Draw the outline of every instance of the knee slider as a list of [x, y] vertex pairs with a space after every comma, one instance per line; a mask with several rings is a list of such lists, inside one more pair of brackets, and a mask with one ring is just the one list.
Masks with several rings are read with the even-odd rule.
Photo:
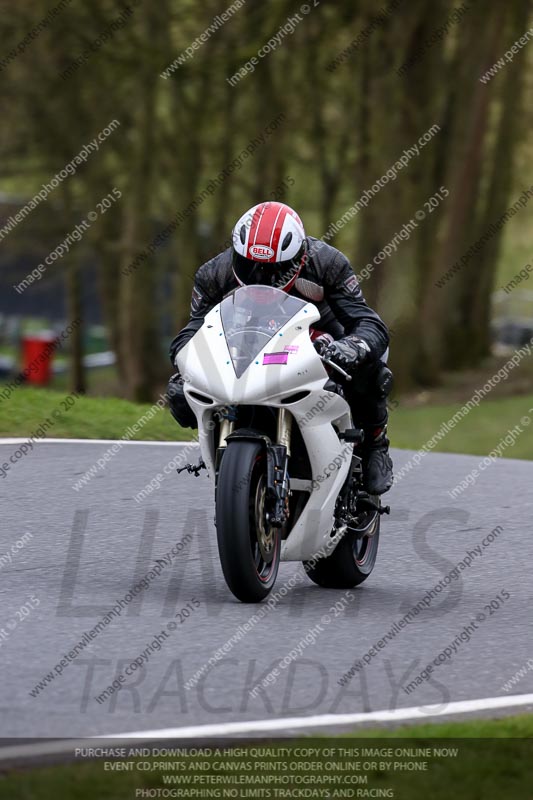
[[376, 384], [380, 397], [388, 397], [393, 387], [394, 380], [392, 372], [389, 367], [384, 364], [380, 364], [376, 376]]

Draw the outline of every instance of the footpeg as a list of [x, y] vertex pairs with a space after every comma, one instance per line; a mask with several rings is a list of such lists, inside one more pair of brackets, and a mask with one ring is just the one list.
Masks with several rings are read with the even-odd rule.
[[351, 429], [348, 429], [343, 432], [338, 432], [338, 438], [342, 441], [344, 441], [358, 445], [362, 443], [364, 439], [364, 432], [362, 429], [355, 428]]
[[186, 471], [190, 474], [194, 474], [198, 478], [200, 471], [207, 468], [203, 460], [199, 460], [201, 461], [196, 465], [190, 463], [181, 468], [176, 469], [176, 472], [179, 474], [184, 471]]
[[379, 505], [369, 498], [363, 497], [358, 499], [357, 506], [362, 506], [366, 509], [374, 511], [381, 515], [385, 514], [389, 515], [391, 510], [389, 505], [383, 506]]

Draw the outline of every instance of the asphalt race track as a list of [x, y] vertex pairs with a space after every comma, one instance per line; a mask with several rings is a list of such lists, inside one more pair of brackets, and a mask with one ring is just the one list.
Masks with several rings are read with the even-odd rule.
[[[507, 692], [502, 686], [532, 658], [533, 466], [531, 462], [502, 459], [485, 470], [475, 484], [453, 501], [447, 493], [481, 461], [477, 456], [430, 454], [387, 495], [393, 514], [384, 518], [378, 563], [370, 579], [352, 594], [320, 589], [301, 575], [301, 564], [282, 564], [276, 588], [289, 587], [256, 625], [248, 621], [260, 607], [241, 605], [227, 591], [218, 561], [211, 485], [207, 478], [170, 472], [144, 502], [132, 499], [185, 445], [127, 444], [78, 492], [71, 485], [107, 451], [108, 443], [38, 443], [1, 478], [0, 589], [1, 737], [78, 737], [260, 720], [383, 711], [432, 705], [434, 714], [444, 714], [450, 703], [533, 693], [533, 668]], [[225, 644], [225, 656], [188, 689], [183, 686]], [[442, 653], [441, 663], [408, 692], [403, 688]], [[19, 444], [0, 444], [0, 464], [7, 461]], [[399, 470], [412, 453], [394, 451], [395, 469]], [[159, 563], [159, 568], [136, 594], [127, 594]], [[366, 653], [366, 663], [340, 684], [340, 679]], [[119, 688], [104, 699], [96, 700], [114, 680]], [[398, 623], [417, 603], [420, 607], [408, 623]], [[105, 616], [122, 598], [125, 605], [111, 618]], [[88, 634], [102, 618], [108, 619], [92, 639]], [[86, 642], [72, 658], [66, 656], [81, 639]], [[37, 692], [35, 688], [49, 672], [55, 675]]]

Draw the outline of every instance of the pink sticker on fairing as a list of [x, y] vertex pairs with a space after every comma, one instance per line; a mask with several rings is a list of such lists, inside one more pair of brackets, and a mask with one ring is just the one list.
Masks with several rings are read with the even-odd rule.
[[287, 364], [288, 360], [289, 352], [274, 352], [276, 353], [264, 354], [263, 365], [282, 364]]
[[299, 348], [299, 346], [295, 345], [286, 345], [284, 348], [284, 350], [291, 353], [294, 352], [298, 352]]

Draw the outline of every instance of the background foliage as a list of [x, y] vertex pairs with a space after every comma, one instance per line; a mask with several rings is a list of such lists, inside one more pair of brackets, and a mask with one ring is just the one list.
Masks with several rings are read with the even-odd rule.
[[[274, 195], [297, 208], [311, 234], [320, 237], [435, 123], [441, 131], [329, 241], [347, 252], [357, 272], [369, 262], [443, 185], [450, 193], [363, 283], [364, 294], [395, 330], [392, 363], [401, 386], [434, 385], [444, 370], [475, 366], [490, 350], [491, 297], [502, 275], [512, 276], [528, 256], [531, 204], [504, 226], [441, 288], [436, 283], [533, 182], [530, 158], [532, 91], [527, 45], [486, 84], [478, 79], [529, 29], [530, 3], [466, 0], [461, 7], [448, 0], [394, 0], [388, 3], [311, 0], [309, 14], [300, 14], [300, 4], [281, 0], [264, 3], [248, 0], [166, 78], [163, 73], [228, 7], [219, 0], [166, 0], [119, 3], [108, 0], [71, 0], [31, 42], [0, 68], [0, 101], [4, 116], [0, 131], [0, 174], [4, 195], [30, 197], [114, 119], [121, 127], [32, 214], [31, 227], [52, 248], [115, 186], [123, 196], [52, 270], [62, 275], [71, 319], [80, 315], [80, 280], [88, 249], [97, 256], [99, 293], [126, 397], [148, 401], [169, 369], [161, 333], [163, 319], [170, 317], [176, 329], [186, 321], [194, 270], [223, 247], [236, 218], [250, 205]], [[43, 0], [4, 3], [0, 17], [1, 39], [6, 56], [55, 7]], [[303, 18], [251, 72], [232, 86], [228, 80], [298, 13]], [[80, 325], [73, 350], [74, 387], [84, 388], [80, 362], [84, 328]], [[12, 252], [28, 243], [28, 220], [0, 244]], [[259, 141], [273, 119], [278, 127], [248, 157], [238, 158], [253, 141]]]

